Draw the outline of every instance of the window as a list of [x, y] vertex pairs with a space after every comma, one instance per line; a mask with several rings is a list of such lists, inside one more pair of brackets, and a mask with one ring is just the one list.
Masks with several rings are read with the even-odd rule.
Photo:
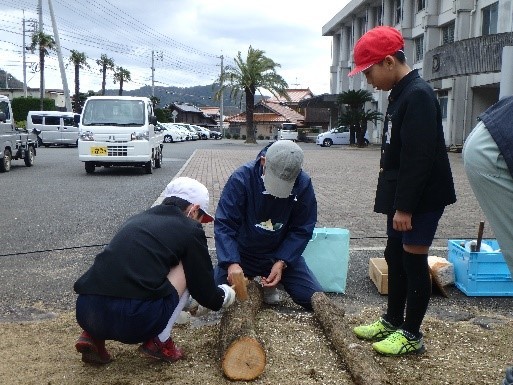
[[32, 123], [35, 124], [42, 124], [43, 120], [43, 117], [39, 115], [32, 115], [31, 120], [32, 118]]
[[414, 62], [419, 62], [423, 60], [424, 50], [424, 36], [422, 35], [414, 39], [414, 49], [415, 47], [414, 56]]
[[425, 9], [426, 5], [426, 0], [416, 0], [416, 7], [417, 7], [416, 11], [419, 12], [424, 9]]
[[442, 119], [447, 119], [447, 115], [448, 97], [448, 90], [442, 90], [437, 92], [438, 100], [440, 105], [442, 117]]
[[5, 114], [6, 120], [10, 120], [10, 115], [9, 104], [6, 102], [2, 101], [1, 103], [0, 101], [0, 112], [4, 112]]
[[442, 40], [441, 45], [446, 44], [454, 42], [454, 36], [455, 24], [456, 23], [452, 22], [443, 26], [442, 27]]
[[45, 125], [53, 125], [57, 126], [60, 125], [60, 117], [56, 116], [46, 116], [45, 119]]
[[482, 27], [482, 35], [489, 35], [497, 33], [498, 11], [498, 2], [494, 3], [489, 6], [482, 9], [482, 20], [483, 18]]
[[382, 7], [376, 7], [375, 10], [376, 20], [375, 18], [374, 24], [375, 26], [379, 26], [382, 25], [382, 18], [383, 16]]
[[66, 126], [74, 126], [74, 118], [72, 117], [65, 117], [67, 116], [63, 117], [63, 125]]
[[394, 21], [395, 24], [399, 24], [401, 21], [401, 16], [402, 12], [401, 5], [401, 0], [395, 0], [394, 7], [395, 8]]

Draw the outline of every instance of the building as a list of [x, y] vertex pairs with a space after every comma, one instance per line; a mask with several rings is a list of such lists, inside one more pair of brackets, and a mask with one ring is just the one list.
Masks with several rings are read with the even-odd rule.
[[[448, 148], [459, 150], [475, 124], [479, 114], [498, 100], [500, 91], [505, 86], [509, 87], [509, 94], [513, 93], [513, 46], [513, 19], [513, 3], [507, 0], [353, 0], [324, 25], [322, 31], [323, 36], [331, 36], [333, 40], [332, 65], [330, 69], [331, 83], [330, 94], [337, 94], [350, 89], [369, 89], [363, 73], [348, 79], [347, 75], [354, 66], [352, 54], [355, 43], [367, 30], [379, 25], [390, 25], [400, 30], [405, 39], [405, 51], [408, 64], [419, 71], [420, 75], [432, 85], [438, 97], [443, 111], [444, 137]], [[374, 91], [374, 101], [370, 107], [385, 113], [388, 92]], [[379, 144], [382, 130], [382, 121], [370, 130], [371, 141]]]
[[216, 122], [215, 118], [209, 115], [208, 115], [199, 108], [189, 103], [182, 103], [174, 102], [176, 103], [171, 103], [168, 107], [170, 117], [173, 119], [173, 122], [180, 123], [187, 123], [209, 128], [214, 128], [218, 127], [218, 122]]

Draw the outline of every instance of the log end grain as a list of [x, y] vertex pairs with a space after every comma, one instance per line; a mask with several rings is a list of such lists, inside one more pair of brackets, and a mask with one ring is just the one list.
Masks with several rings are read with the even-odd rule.
[[226, 350], [222, 360], [222, 368], [225, 376], [231, 380], [246, 381], [255, 379], [264, 371], [266, 363], [266, 353], [259, 341], [257, 339], [250, 337], [242, 337], [232, 342]]

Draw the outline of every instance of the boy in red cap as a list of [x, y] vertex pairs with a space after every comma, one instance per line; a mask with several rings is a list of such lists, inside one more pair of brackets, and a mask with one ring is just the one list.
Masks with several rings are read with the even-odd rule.
[[386, 313], [372, 324], [354, 327], [354, 333], [361, 339], [375, 341], [372, 346], [378, 352], [385, 355], [398, 356], [409, 353], [422, 353], [425, 349], [420, 327], [428, 307], [431, 291], [431, 283], [428, 262], [428, 251], [433, 239], [440, 219], [446, 206], [456, 201], [453, 179], [444, 139], [440, 106], [433, 90], [419, 75], [417, 70], [411, 70], [406, 63], [403, 36], [393, 27], [381, 26], [370, 30], [359, 39], [354, 48], [354, 60], [357, 66], [348, 76], [362, 72], [366, 76], [367, 82], [377, 89], [390, 92], [388, 99], [389, 103], [384, 123], [379, 175], [374, 208], [374, 212], [387, 214], [387, 243], [384, 254], [388, 265], [388, 304]]

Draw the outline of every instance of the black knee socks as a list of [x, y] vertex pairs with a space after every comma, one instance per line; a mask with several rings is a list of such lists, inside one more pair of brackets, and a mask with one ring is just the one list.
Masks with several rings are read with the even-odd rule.
[[388, 300], [387, 313], [383, 316], [389, 323], [397, 327], [401, 326], [404, 320], [404, 313], [407, 295], [407, 278], [403, 263], [403, 246], [401, 238], [388, 238], [386, 248], [384, 254], [388, 267]]
[[427, 262], [427, 254], [414, 254], [404, 251], [402, 243], [400, 239], [389, 238], [385, 252], [385, 258], [387, 262], [389, 275], [388, 278], [388, 302], [387, 313], [383, 316], [388, 322], [397, 327], [400, 327], [416, 336], [420, 336], [420, 327], [428, 307], [431, 293], [431, 283], [428, 263]]
[[420, 327], [428, 307], [431, 294], [431, 282], [427, 254], [414, 254], [403, 251], [403, 260], [404, 266], [408, 279], [407, 302], [405, 320], [402, 326], [403, 329], [417, 336], [420, 336]]

